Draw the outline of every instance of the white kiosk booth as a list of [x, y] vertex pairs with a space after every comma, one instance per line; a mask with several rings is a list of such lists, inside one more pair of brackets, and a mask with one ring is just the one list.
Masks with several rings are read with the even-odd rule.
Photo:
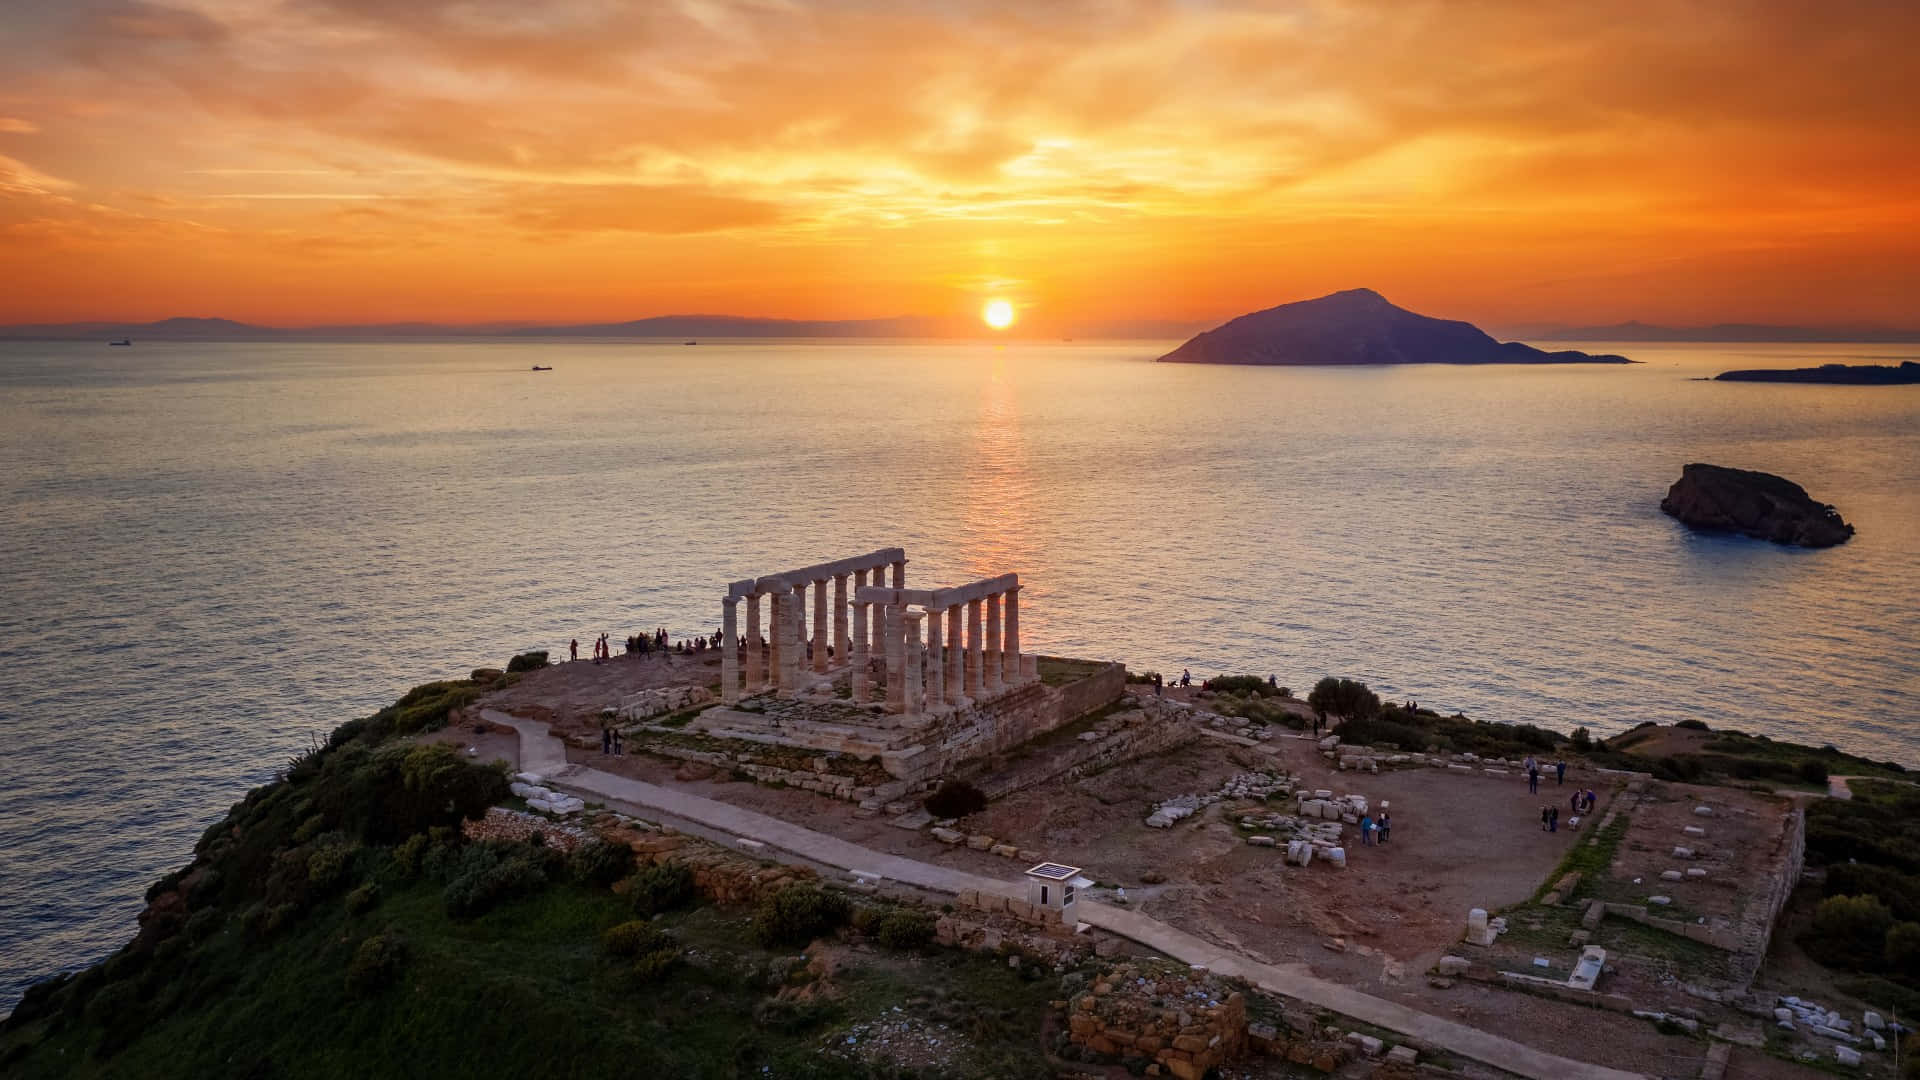
[[1075, 924], [1075, 905], [1079, 891], [1094, 885], [1093, 881], [1081, 875], [1080, 868], [1049, 862], [1044, 862], [1025, 871], [1028, 883], [1028, 902], [1035, 907], [1056, 913], [1062, 921], [1070, 925]]

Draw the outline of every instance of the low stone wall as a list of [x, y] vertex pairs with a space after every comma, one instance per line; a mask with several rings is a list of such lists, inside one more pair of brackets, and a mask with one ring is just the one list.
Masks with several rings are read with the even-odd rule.
[[707, 899], [718, 904], [752, 904], [790, 884], [815, 881], [818, 877], [809, 868], [776, 863], [768, 864], [694, 837], [632, 821], [598, 828], [604, 838], [626, 844], [635, 852], [636, 859], [642, 866], [677, 862], [687, 865], [692, 872], [695, 888]]
[[1113, 662], [1087, 678], [1057, 688], [1035, 681], [944, 717], [923, 735], [917, 745], [881, 754], [882, 766], [894, 777], [916, 783], [962, 772], [967, 766], [1051, 732], [1077, 718], [1118, 699], [1125, 690], [1124, 667]]
[[761, 783], [780, 783], [844, 800], [858, 802], [873, 799], [892, 801], [908, 794], [915, 786], [903, 780], [876, 785], [863, 784], [856, 778], [832, 770], [834, 758], [825, 755], [815, 758], [813, 770], [788, 769], [757, 762], [750, 751], [733, 752], [700, 750], [661, 742], [648, 742], [641, 748], [646, 753], [708, 766], [725, 771], [738, 771]]
[[1742, 951], [1736, 964], [1737, 986], [1743, 991], [1750, 985], [1763, 963], [1778, 919], [1799, 880], [1805, 866], [1806, 816], [1804, 807], [1796, 807], [1788, 816], [1781, 843], [1783, 848], [1780, 869], [1773, 877], [1764, 906], [1766, 917], [1755, 948]]
[[1244, 1056], [1248, 1048], [1248, 1025], [1245, 994], [1216, 978], [1166, 964], [1121, 964], [1095, 979], [1089, 991], [1073, 997], [1067, 1004], [1069, 1039], [1089, 1052], [1106, 1057], [1137, 1057], [1146, 1059], [1180, 1080], [1196, 1080], [1220, 1064]]
[[1061, 779], [1072, 781], [1128, 761], [1173, 750], [1198, 738], [1199, 730], [1191, 721], [1191, 713], [1156, 709], [1150, 704], [1140, 710], [1130, 710], [1110, 717], [1071, 742], [1045, 748], [1036, 759], [1015, 765], [993, 775], [975, 779], [976, 784], [992, 800], [1047, 782]]
[[1730, 952], [1741, 952], [1744, 943], [1740, 935], [1730, 928], [1717, 927], [1654, 915], [1647, 906], [1608, 902], [1603, 905], [1605, 915], [1625, 918], [1654, 928]]

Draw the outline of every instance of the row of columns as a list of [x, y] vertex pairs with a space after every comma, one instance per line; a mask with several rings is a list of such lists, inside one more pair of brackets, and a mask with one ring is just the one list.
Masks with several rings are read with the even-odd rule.
[[[801, 667], [808, 666], [818, 675], [829, 671], [828, 639], [831, 631], [833, 666], [853, 662], [856, 684], [865, 684], [866, 665], [861, 654], [871, 652], [883, 655], [886, 629], [877, 618], [868, 635], [862, 605], [854, 604], [852, 635], [849, 631], [847, 573], [813, 579], [812, 650], [810, 665], [806, 660], [809, 637], [806, 624], [808, 582], [802, 581], [787, 591], [778, 590], [723, 598], [722, 700], [729, 703], [740, 700], [743, 680], [746, 695], [762, 693], [771, 687], [787, 694], [799, 689]], [[904, 558], [891, 562], [892, 588], [904, 588]], [[763, 648], [760, 597], [768, 595], [770, 628]], [[747, 603], [744, 650], [740, 638], [737, 607], [742, 599]], [[883, 585], [889, 566], [871, 567], [874, 585]], [[868, 570], [854, 571], [855, 589], [868, 585]], [[834, 589], [830, 609], [827, 593], [829, 579]]]
[[[856, 636], [851, 685], [854, 702], [870, 701], [869, 656], [857, 631], [871, 623], [884, 643], [878, 653], [886, 709], [913, 715], [942, 704], [957, 706], [990, 696], [1023, 681], [1023, 660], [1020, 649], [1018, 586], [1005, 591], [942, 608], [919, 610], [903, 606], [854, 602], [853, 613]], [[964, 645], [962, 628], [963, 608], [965, 621]]]

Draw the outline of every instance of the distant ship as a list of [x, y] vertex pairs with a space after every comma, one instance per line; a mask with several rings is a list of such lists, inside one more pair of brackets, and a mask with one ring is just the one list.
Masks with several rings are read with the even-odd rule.
[[122, 340], [111, 341], [107, 343], [109, 346], [124, 347], [128, 347], [132, 344], [130, 339], [120, 339]]
[[550, 366], [544, 366], [536, 364], [532, 366], [531, 370], [536, 372], [541, 371], [549, 371], [554, 369]]
[[688, 340], [684, 342], [683, 341], [683, 345], [691, 346], [699, 344], [696, 340]]

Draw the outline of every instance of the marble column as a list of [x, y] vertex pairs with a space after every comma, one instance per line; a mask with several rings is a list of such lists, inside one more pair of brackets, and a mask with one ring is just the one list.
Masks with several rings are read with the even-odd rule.
[[906, 691], [906, 666], [904, 654], [904, 627], [903, 622], [904, 608], [896, 604], [886, 604], [883, 619], [885, 635], [886, 685], [886, 711], [897, 714], [904, 711]]
[[828, 667], [828, 634], [827, 579], [823, 578], [814, 581], [813, 612], [813, 670], [817, 673], [825, 673]]
[[866, 703], [869, 695], [869, 670], [868, 604], [856, 601], [853, 605], [853, 638], [851, 658], [850, 686], [852, 701], [856, 703]]
[[928, 609], [925, 620], [927, 645], [926, 668], [926, 712], [944, 703], [944, 661], [942, 647], [942, 613], [937, 609]]
[[737, 623], [737, 610], [738, 598], [729, 595], [723, 602], [723, 633], [721, 667], [721, 696], [723, 703], [732, 704], [740, 699], [740, 680]]
[[834, 629], [834, 659], [837, 664], [846, 665], [850, 654], [848, 616], [848, 597], [847, 593], [848, 575], [843, 573], [834, 577], [833, 625]]
[[1015, 586], [1004, 594], [1003, 675], [1008, 683], [1019, 683], [1024, 681], [1019, 632], [1018, 599], [1019, 586]]
[[807, 583], [803, 582], [794, 587], [790, 606], [790, 640], [793, 645], [789, 686], [796, 693], [801, 685], [801, 673], [807, 666], [806, 611]]
[[[871, 656], [884, 659], [884, 646], [881, 610], [877, 607], [873, 610], [869, 625], [870, 637], [869, 651]], [[856, 592], [867, 584], [867, 571], [856, 571], [855, 586]], [[884, 570], [876, 567], [873, 571], [872, 584], [876, 587], [883, 585]]]
[[765, 689], [766, 679], [765, 659], [761, 640], [761, 594], [755, 593], [745, 598], [747, 602], [746, 631], [747, 636], [746, 653], [746, 688], [749, 693], [757, 693]]
[[945, 684], [946, 702], [957, 706], [965, 699], [963, 631], [962, 605], [955, 604], [946, 608], [947, 624], [947, 647]]
[[906, 560], [902, 559], [892, 562], [892, 587], [896, 589], [904, 588], [904, 569], [906, 565]]
[[924, 713], [922, 670], [925, 658], [921, 637], [921, 614], [903, 608], [901, 612], [904, 641], [903, 673], [904, 688], [903, 711], [906, 715], [916, 716]]
[[791, 595], [790, 591], [783, 588], [770, 594], [770, 626], [768, 631], [770, 654], [770, 681], [776, 692], [785, 692], [789, 687], [787, 657], [791, 650], [788, 640], [792, 621], [788, 611]]
[[977, 701], [983, 697], [982, 684], [982, 603], [978, 598], [967, 602], [967, 640], [964, 677], [966, 695]]
[[985, 624], [986, 650], [984, 657], [983, 683], [988, 692], [998, 692], [1005, 685], [1002, 668], [1000, 594], [995, 593], [986, 597], [986, 620]]

